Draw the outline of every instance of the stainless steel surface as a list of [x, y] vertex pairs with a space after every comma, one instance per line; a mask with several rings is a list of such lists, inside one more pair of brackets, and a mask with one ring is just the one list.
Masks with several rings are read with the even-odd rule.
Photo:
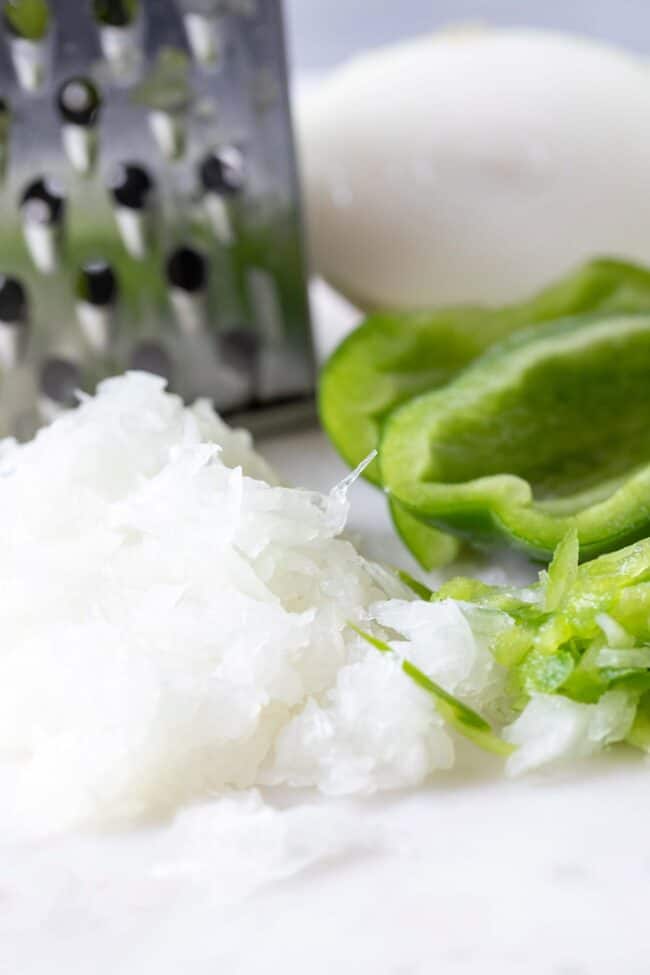
[[[0, 138], [5, 134], [5, 164], [0, 194], [0, 274], [17, 279], [26, 291], [30, 325], [29, 340], [19, 363], [0, 365], [0, 434], [28, 435], [44, 418], [39, 377], [50, 358], [65, 361], [78, 370], [83, 388], [90, 391], [103, 376], [154, 360], [138, 351], [153, 344], [169, 367], [171, 387], [187, 398], [210, 395], [222, 412], [254, 412], [270, 404], [309, 399], [313, 391], [313, 366], [302, 248], [299, 201], [288, 102], [281, 0], [244, 3], [240, 0], [50, 0], [47, 29], [21, 35], [6, 16], [0, 26], [0, 91], [9, 109], [0, 113]], [[90, 294], [83, 268], [98, 261], [114, 274], [116, 285], [110, 312]], [[205, 186], [205, 161], [226, 159], [223, 181]], [[180, 267], [183, 258], [204, 268], [200, 291], [181, 286], [193, 269]], [[255, 344], [255, 356], [228, 358], [233, 334], [245, 337], [238, 344]], [[237, 186], [225, 180], [231, 158], [240, 160]], [[216, 211], [229, 223], [226, 237], [215, 226]], [[101, 5], [109, 16], [96, 19]]]

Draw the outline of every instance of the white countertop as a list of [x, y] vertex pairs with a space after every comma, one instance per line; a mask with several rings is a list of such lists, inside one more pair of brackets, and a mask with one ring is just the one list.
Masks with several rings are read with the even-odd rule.
[[650, 868], [646, 823], [647, 768], [620, 758], [615, 762], [600, 761], [581, 774], [542, 783], [501, 781], [493, 772], [471, 772], [468, 765], [416, 795], [353, 803], [300, 799], [280, 810], [261, 807], [251, 797], [237, 810], [218, 802], [183, 813], [173, 825], [121, 836], [70, 838], [9, 849], [1, 847], [0, 969], [3, 973], [89, 975], [279, 973], [405, 975], [472, 972], [583, 975], [623, 970], [632, 975], [647, 974], [646, 932], [643, 923]]

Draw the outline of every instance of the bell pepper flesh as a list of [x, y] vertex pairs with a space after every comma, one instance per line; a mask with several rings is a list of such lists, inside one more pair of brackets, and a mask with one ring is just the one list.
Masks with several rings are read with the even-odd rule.
[[[468, 307], [418, 313], [372, 315], [339, 346], [320, 375], [319, 410], [324, 429], [343, 458], [353, 468], [377, 446], [385, 420], [397, 407], [425, 391], [444, 385], [497, 341], [528, 325], [592, 311], [638, 311], [650, 308], [650, 272], [641, 267], [614, 260], [601, 259], [588, 264], [526, 302], [500, 309]], [[453, 558], [458, 546], [403, 509], [392, 508], [396, 530], [424, 568], [429, 569]], [[378, 486], [381, 482], [379, 463], [373, 462], [363, 475]]]
[[493, 348], [444, 388], [418, 397], [395, 412], [386, 423], [380, 449], [381, 477], [392, 499], [428, 525], [485, 543], [508, 543], [537, 558], [548, 559], [569, 529], [577, 530], [581, 560], [616, 549], [650, 533], [650, 315], [610, 315], [550, 322], [518, 333]]

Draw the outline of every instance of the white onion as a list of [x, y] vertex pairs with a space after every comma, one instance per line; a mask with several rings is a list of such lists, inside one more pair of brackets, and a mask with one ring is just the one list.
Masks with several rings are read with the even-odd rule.
[[[123, 820], [169, 813], [182, 803], [226, 789], [271, 782], [313, 785], [333, 794], [412, 786], [453, 761], [453, 746], [431, 699], [402, 673], [397, 657], [386, 658], [355, 635], [347, 621], [368, 624], [367, 608], [405, 590], [395, 579], [367, 564], [342, 534], [348, 510], [347, 482], [328, 496], [279, 486], [274, 474], [252, 448], [249, 434], [229, 430], [205, 401], [186, 409], [158, 377], [136, 373], [102, 383], [97, 393], [21, 446], [5, 441], [0, 452], [0, 627], [0, 764], [16, 774], [16, 815], [56, 825]], [[471, 639], [461, 617], [445, 631], [448, 645]], [[409, 601], [397, 600], [391, 619], [408, 630]]]
[[641, 120], [650, 117], [650, 89], [646, 59], [585, 39], [531, 29], [446, 32], [364, 54], [337, 70], [299, 100], [298, 123], [314, 268], [360, 306], [413, 308], [476, 302], [500, 304], [520, 299], [591, 256], [609, 254], [650, 262], [650, 141]]
[[596, 704], [579, 703], [559, 695], [534, 695], [518, 719], [504, 731], [504, 738], [519, 747], [508, 760], [507, 771], [514, 776], [551, 763], [565, 763], [591, 756], [608, 745], [626, 738], [633, 721], [637, 703], [634, 695], [621, 689], [607, 691]]

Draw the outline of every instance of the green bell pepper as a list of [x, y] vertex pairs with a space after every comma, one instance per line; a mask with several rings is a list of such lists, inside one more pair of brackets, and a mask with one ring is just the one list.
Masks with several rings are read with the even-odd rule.
[[493, 628], [489, 646], [498, 663], [508, 671], [507, 688], [508, 706], [521, 711], [533, 694], [558, 694], [581, 703], [596, 703], [610, 689], [625, 691], [637, 715], [625, 739], [633, 745], [650, 751], [650, 538], [577, 566], [577, 536], [572, 529], [563, 539], [547, 572], [540, 573], [539, 582], [524, 589], [491, 586], [463, 577], [450, 580], [436, 593], [421, 592], [421, 583], [413, 583], [420, 597], [435, 601], [450, 598], [462, 600], [471, 616], [477, 611], [495, 614], [496, 618], [509, 617], [512, 624]]
[[537, 558], [548, 560], [563, 537], [572, 527], [577, 531], [581, 560], [607, 552], [650, 534], [650, 314], [612, 315], [555, 321], [515, 334], [486, 353], [447, 386], [413, 400], [391, 415], [385, 426], [380, 451], [381, 477], [392, 498], [429, 525], [484, 543], [506, 542]]
[[[319, 410], [324, 429], [344, 459], [353, 468], [377, 446], [384, 421], [397, 407], [422, 392], [444, 385], [490, 346], [519, 329], [532, 324], [589, 312], [639, 311], [650, 308], [650, 270], [619, 261], [603, 259], [591, 262], [526, 302], [501, 309], [466, 307], [419, 313], [372, 315], [338, 347], [320, 375]], [[401, 506], [391, 506], [396, 528], [424, 569], [454, 557], [456, 543], [424, 525]], [[381, 485], [379, 465], [374, 461], [363, 474], [376, 485]]]

